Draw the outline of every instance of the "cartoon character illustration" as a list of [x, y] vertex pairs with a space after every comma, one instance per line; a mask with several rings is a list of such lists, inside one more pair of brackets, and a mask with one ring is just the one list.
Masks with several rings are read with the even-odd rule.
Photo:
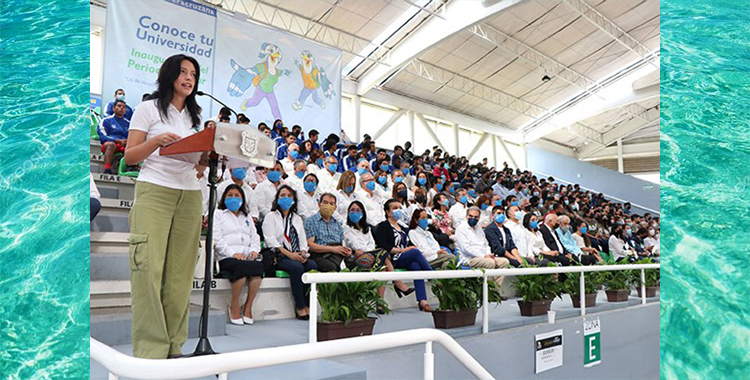
[[335, 94], [333, 85], [327, 76], [324, 70], [316, 66], [314, 57], [310, 51], [305, 50], [301, 52], [302, 64], [295, 58], [295, 63], [300, 70], [303, 81], [303, 87], [297, 100], [292, 105], [293, 110], [300, 110], [304, 105], [308, 96], [312, 95], [313, 101], [324, 109], [326, 103], [318, 96], [318, 87], [322, 90], [325, 97], [329, 99]]
[[267, 100], [271, 109], [274, 118], [280, 119], [282, 118], [274, 91], [274, 88], [281, 75], [289, 76], [292, 72], [289, 70], [281, 69], [278, 67], [282, 60], [281, 52], [278, 46], [267, 42], [261, 45], [261, 50], [259, 57], [264, 60], [251, 68], [244, 68], [238, 64], [233, 59], [229, 61], [235, 72], [230, 80], [227, 90], [231, 97], [239, 97], [243, 95], [252, 84], [256, 88], [252, 98], [246, 99], [241, 106], [242, 110], [257, 106], [263, 99]]

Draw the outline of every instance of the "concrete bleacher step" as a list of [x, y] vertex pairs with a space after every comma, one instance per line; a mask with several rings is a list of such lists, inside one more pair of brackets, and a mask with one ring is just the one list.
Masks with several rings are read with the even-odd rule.
[[128, 253], [103, 254], [91, 253], [90, 262], [90, 281], [119, 281], [130, 280], [130, 274], [129, 257]]
[[127, 233], [130, 231], [129, 227], [127, 214], [123, 215], [110, 215], [106, 212], [101, 212], [90, 224], [90, 232], [104, 232]]
[[117, 196], [113, 197], [128, 200], [133, 200], [135, 188], [135, 178], [111, 174], [95, 173], [91, 173], [92, 176], [100, 192], [102, 188], [117, 189]]
[[[92, 337], [110, 346], [116, 345], [131, 344], [132, 318], [132, 312], [130, 307], [108, 307], [110, 308], [90, 309], [90, 329]], [[209, 315], [208, 332], [209, 336], [222, 336], [226, 334], [227, 310], [217, 309], [210, 308]], [[201, 307], [196, 305], [190, 305], [188, 334], [189, 338], [194, 338], [198, 337], [198, 329], [201, 312]]]

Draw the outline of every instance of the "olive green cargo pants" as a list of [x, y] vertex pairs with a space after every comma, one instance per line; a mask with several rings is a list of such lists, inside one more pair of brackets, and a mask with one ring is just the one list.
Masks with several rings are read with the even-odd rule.
[[133, 356], [143, 358], [164, 359], [169, 354], [179, 354], [188, 334], [189, 302], [193, 276], [198, 257], [202, 210], [201, 190], [178, 190], [146, 182], [137, 181], [135, 188], [135, 200], [129, 215], [130, 234], [129, 241], [129, 259], [131, 272], [132, 328]]

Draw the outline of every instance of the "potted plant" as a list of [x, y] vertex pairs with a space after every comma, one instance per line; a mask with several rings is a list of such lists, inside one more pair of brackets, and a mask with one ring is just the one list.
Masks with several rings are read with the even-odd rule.
[[[632, 274], [633, 270], [619, 270], [615, 271], [609, 271], [604, 273], [604, 283], [606, 287], [606, 291], [608, 302], [623, 302], [627, 301], [631, 290]], [[628, 265], [626, 262], [619, 265]]]
[[[376, 319], [368, 316], [375, 312], [378, 307], [382, 308], [386, 313], [390, 311], [384, 299], [378, 295], [377, 290], [385, 283], [377, 281], [357, 282], [327, 283], [319, 285], [318, 298], [321, 309], [321, 316], [317, 326], [317, 340], [322, 341], [367, 335], [371, 335]], [[341, 271], [348, 272], [348, 268]]]
[[[562, 291], [562, 287], [555, 274], [541, 274], [537, 275], [529, 275], [517, 276], [514, 281], [514, 286], [519, 294], [523, 299], [517, 301], [522, 316], [533, 316], [546, 314], [550, 309], [552, 300], [556, 297], [561, 297]], [[548, 266], [557, 266], [553, 263], [548, 263]], [[525, 265], [522, 267], [529, 267]]]
[[[597, 291], [599, 290], [602, 284], [602, 279], [601, 272], [587, 272], [584, 274], [585, 280], [584, 284], [585, 290], [585, 304], [587, 308], [596, 306]], [[563, 284], [564, 291], [571, 297], [574, 308], [580, 308], [580, 275], [575, 273], [569, 273]]]
[[[482, 302], [482, 278], [456, 278], [454, 279], [436, 279], [431, 281], [431, 288], [439, 303], [438, 309], [432, 312], [433, 319], [435, 327], [444, 329], [475, 325], [477, 311]], [[500, 303], [500, 298], [496, 282], [488, 280], [488, 298], [490, 302]], [[443, 270], [454, 270], [458, 269], [455, 262], [451, 261]]]
[[[656, 297], [656, 292], [660, 285], [660, 269], [646, 269], [645, 272], [646, 298]], [[641, 284], [640, 271], [633, 271], [632, 277], [632, 281], [636, 288], [637, 289], [638, 297], [642, 297], [641, 294]], [[640, 264], [650, 264], [655, 262], [649, 258], [645, 258], [635, 263]]]

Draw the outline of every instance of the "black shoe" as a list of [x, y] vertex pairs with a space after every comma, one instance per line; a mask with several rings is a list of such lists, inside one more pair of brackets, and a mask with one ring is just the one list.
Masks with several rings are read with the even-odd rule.
[[384, 315], [385, 313], [384, 309], [381, 307], [377, 307], [376, 310], [377, 314]]
[[167, 359], [176, 359], [181, 358], [185, 355], [181, 354], [169, 354], [167, 357]]
[[399, 288], [394, 286], [395, 293], [396, 293], [399, 298], [402, 298], [403, 296], [407, 296], [414, 292], [416, 290], [413, 288], [409, 288], [405, 291], [400, 290]]
[[112, 170], [110, 169], [105, 169], [103, 173], [106, 174], [113, 174]]
[[296, 318], [296, 319], [301, 320], [309, 320], [310, 318], [310, 316], [308, 315], [301, 316], [295, 312]]

